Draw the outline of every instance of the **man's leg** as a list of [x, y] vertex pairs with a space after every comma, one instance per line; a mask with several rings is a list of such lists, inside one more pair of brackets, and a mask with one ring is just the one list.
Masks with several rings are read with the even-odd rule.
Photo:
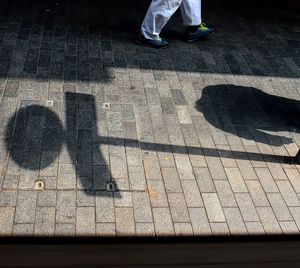
[[202, 13], [201, 6], [201, 0], [183, 0], [181, 7], [181, 11], [183, 22], [185, 26], [200, 26], [200, 25], [202, 22], [202, 16], [201, 11]]
[[212, 28], [207, 27], [202, 21], [202, 15], [201, 0], [183, 0], [181, 7], [181, 12], [184, 24], [187, 28], [184, 39], [185, 38], [186, 42], [193, 42], [205, 39], [215, 30]]
[[[151, 4], [147, 12], [141, 27], [141, 32], [145, 38], [154, 40], [158, 37], [161, 31], [172, 15], [173, 15], [180, 5], [184, 0], [152, 0]], [[194, 0], [192, 1], [196, 1], [198, 0]]]

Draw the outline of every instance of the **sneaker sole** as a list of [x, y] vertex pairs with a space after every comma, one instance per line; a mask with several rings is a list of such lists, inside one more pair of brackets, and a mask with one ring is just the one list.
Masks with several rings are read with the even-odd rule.
[[135, 39], [134, 42], [140, 45], [146, 46], [151, 48], [160, 49], [164, 49], [168, 47], [168, 45], [157, 47], [151, 45], [147, 43], [145, 43], [137, 39]]
[[207, 35], [207, 36], [199, 38], [193, 39], [187, 39], [189, 40], [185, 39], [185, 42], [189, 43], [193, 43], [199, 41], [206, 41], [208, 38], [213, 32], [212, 32]]

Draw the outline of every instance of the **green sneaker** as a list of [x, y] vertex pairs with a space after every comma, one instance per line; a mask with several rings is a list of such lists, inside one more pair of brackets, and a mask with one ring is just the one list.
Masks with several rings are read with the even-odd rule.
[[205, 40], [213, 31], [214, 33], [214, 28], [210, 27], [208, 27], [205, 23], [201, 23], [198, 28], [194, 33], [190, 32], [189, 29], [186, 30], [184, 38], [186, 42], [190, 43], [198, 41]]

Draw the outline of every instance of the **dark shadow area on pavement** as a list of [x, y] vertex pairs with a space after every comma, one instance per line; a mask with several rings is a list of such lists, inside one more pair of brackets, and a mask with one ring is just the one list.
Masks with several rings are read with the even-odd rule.
[[180, 71], [242, 75], [249, 75], [299, 78], [300, 58], [300, 46], [299, 29], [294, 22], [278, 15], [278, 11], [282, 10], [282, 6], [271, 9], [260, 3], [254, 4], [248, 1], [240, 3], [236, 1], [203, 1], [203, 14], [205, 21], [214, 25], [217, 31], [208, 41], [195, 44], [187, 44], [181, 41], [180, 36], [184, 30], [179, 14], [171, 19], [163, 33], [171, 38], [171, 45], [169, 49], [162, 51], [139, 46], [132, 42], [138, 31], [149, 4], [147, 0], [101, 0], [97, 1], [71, 0], [46, 1], [34, 0], [6, 0], [0, 2], [0, 77], [46, 80], [83, 81], [91, 81], [104, 82], [111, 81], [116, 76], [110, 67], [123, 68], [138, 68], [146, 70], [153, 70], [155, 79], [166, 79], [163, 74], [156, 74], [155, 71]]

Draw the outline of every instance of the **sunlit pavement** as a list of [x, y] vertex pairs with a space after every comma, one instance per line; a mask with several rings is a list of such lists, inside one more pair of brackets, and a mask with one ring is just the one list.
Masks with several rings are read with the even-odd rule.
[[179, 14], [169, 22], [164, 34], [170, 40], [170, 49], [158, 50], [136, 45], [133, 41], [149, 1], [136, 0], [122, 1], [38, 1], [4, 0], [0, 4], [0, 235], [70, 235], [109, 236], [122, 235], [135, 236], [188, 235], [277, 234], [298, 233], [300, 226], [300, 181], [299, 166], [284, 164], [283, 156], [295, 156], [300, 145], [300, 33], [300, 29], [295, 22], [270, 11], [263, 16], [245, 8], [229, 9], [214, 3], [209, 4], [204, 15], [206, 21], [214, 25], [217, 30], [207, 41], [188, 45], [180, 40], [184, 30]]

